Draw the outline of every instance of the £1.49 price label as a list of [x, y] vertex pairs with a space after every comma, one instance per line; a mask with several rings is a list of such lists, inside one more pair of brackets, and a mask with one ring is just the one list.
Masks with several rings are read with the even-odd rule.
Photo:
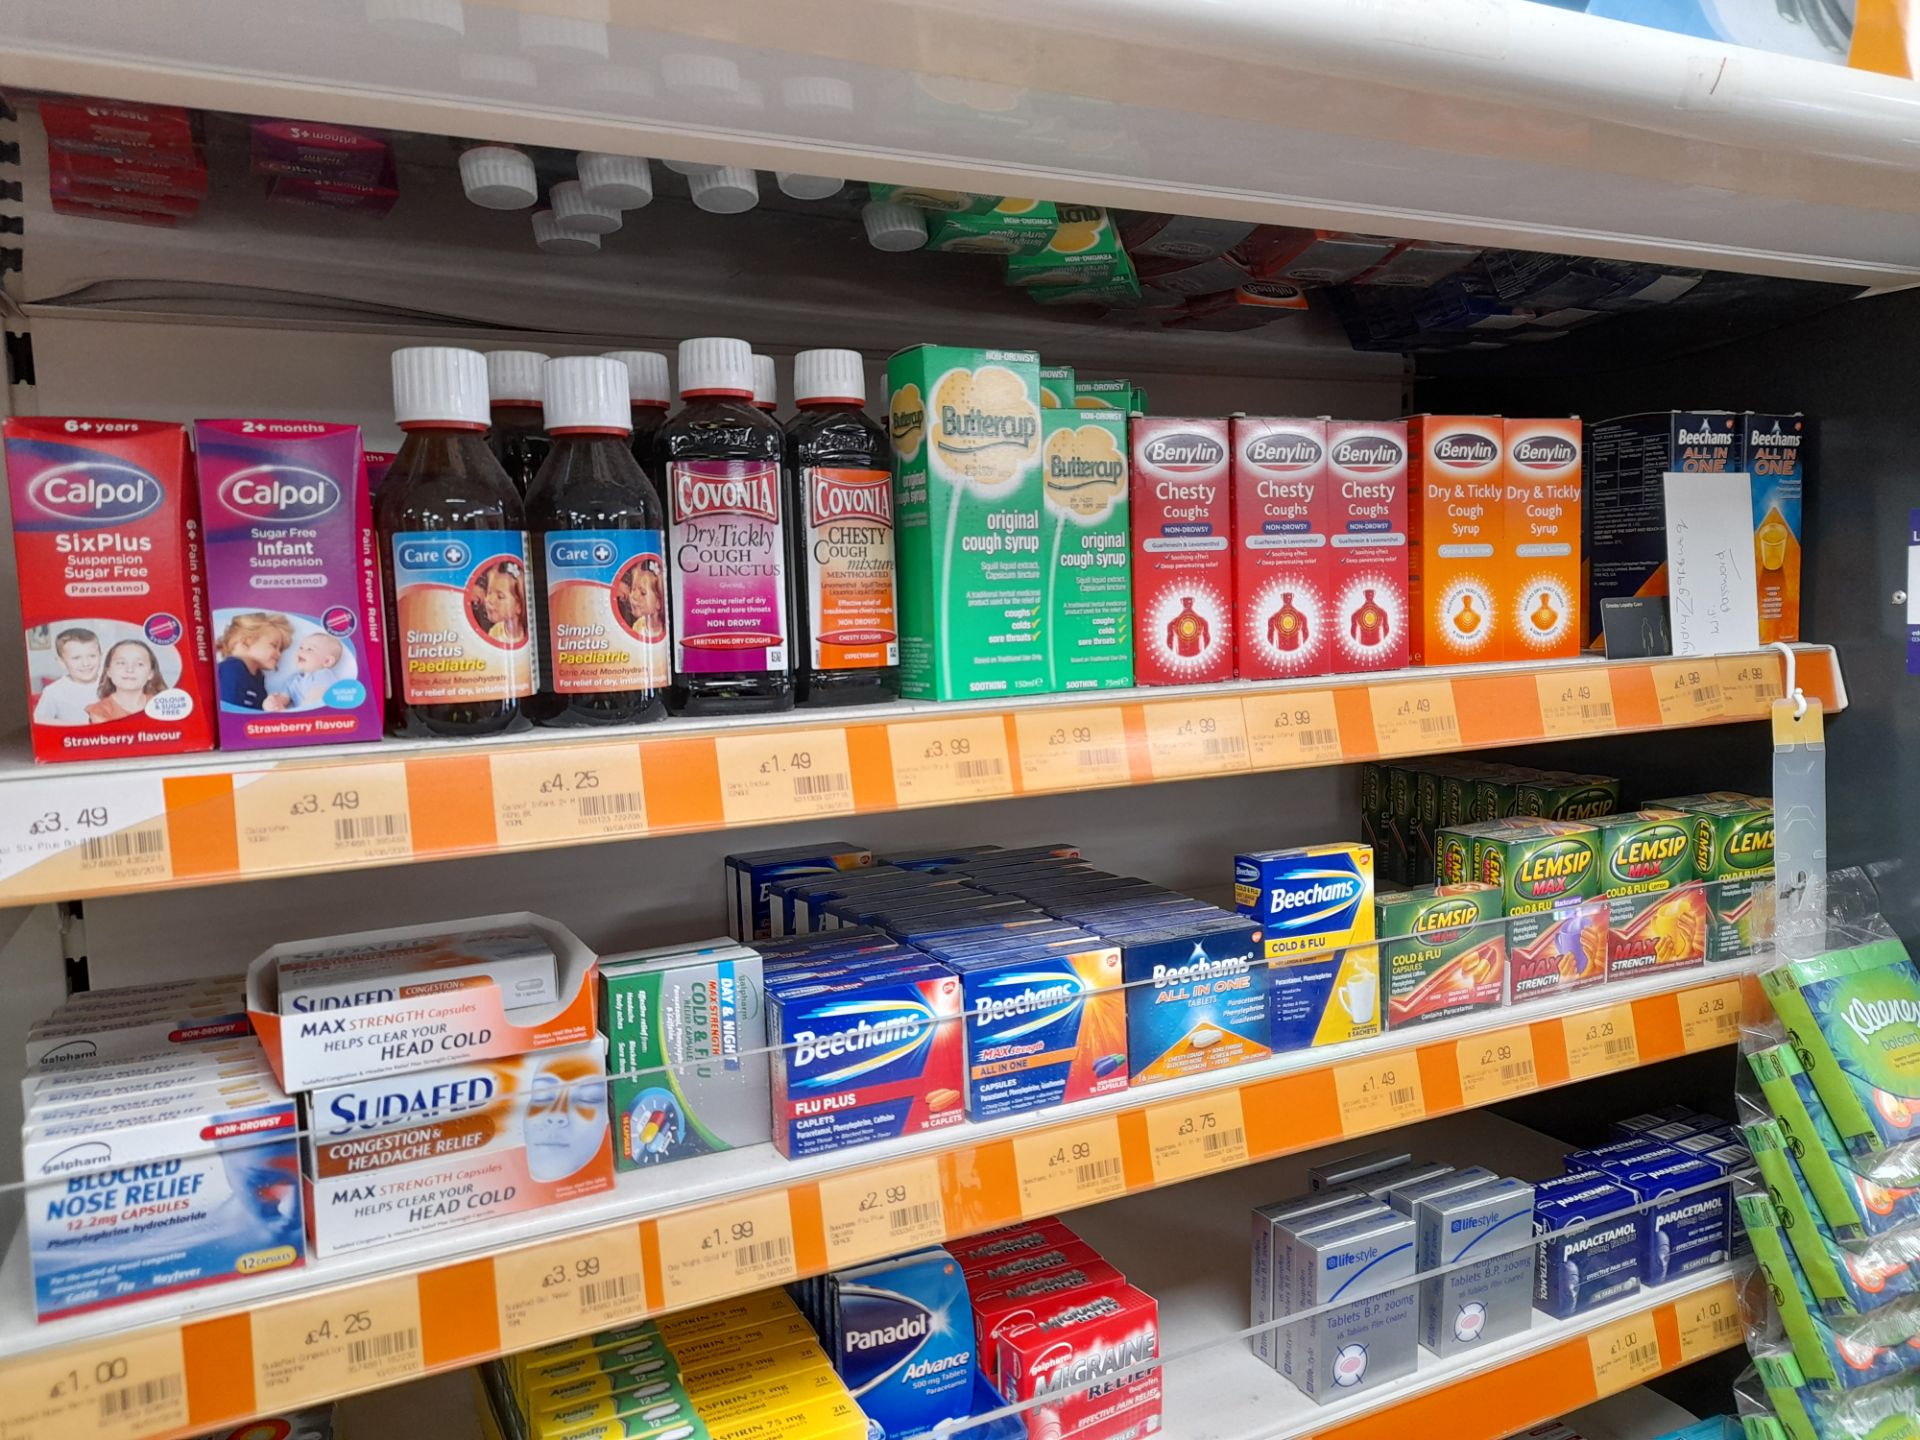
[[1356, 1062], [1334, 1068], [1333, 1075], [1343, 1134], [1350, 1135], [1375, 1131], [1425, 1118], [1426, 1108], [1418, 1058], [1411, 1052], [1381, 1059]]
[[726, 824], [735, 825], [850, 813], [854, 808], [851, 766], [844, 729], [778, 731], [714, 738]]

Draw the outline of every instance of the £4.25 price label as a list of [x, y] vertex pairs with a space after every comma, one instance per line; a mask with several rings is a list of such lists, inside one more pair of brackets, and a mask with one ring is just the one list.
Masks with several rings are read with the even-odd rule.
[[1016, 712], [1015, 723], [1023, 787], [1032, 792], [1127, 784], [1131, 778], [1122, 711], [1117, 707], [1086, 709], [1052, 709]]
[[189, 1422], [182, 1339], [177, 1327], [151, 1333], [131, 1335], [6, 1365], [0, 1372], [0, 1440], [131, 1440], [184, 1427]]
[[1663, 725], [1686, 725], [1718, 720], [1726, 714], [1717, 665], [1711, 658], [1656, 664], [1650, 667]]
[[1216, 696], [1187, 701], [1158, 701], [1147, 704], [1144, 716], [1149, 758], [1154, 777], [1159, 780], [1247, 769], [1248, 739], [1239, 699], [1229, 696]]
[[629, 1223], [596, 1233], [569, 1237], [525, 1249], [507, 1251], [493, 1257], [495, 1292], [502, 1347], [511, 1350], [525, 1349], [593, 1329], [608, 1329], [638, 1318], [647, 1312], [638, 1224]]
[[787, 1283], [797, 1275], [792, 1215], [786, 1191], [779, 1191], [662, 1218], [656, 1222], [662, 1275], [664, 1308], [673, 1309], [747, 1291]]
[[1425, 1118], [1426, 1108], [1418, 1059], [1412, 1052], [1385, 1059], [1356, 1062], [1334, 1068], [1333, 1076], [1343, 1133], [1349, 1135], [1374, 1131]]
[[1621, 1003], [1567, 1016], [1562, 1022], [1570, 1078], [1576, 1080], [1636, 1066], [1639, 1062], [1635, 1016], [1631, 1002]]
[[1152, 1107], [1144, 1112], [1155, 1182], [1162, 1184], [1248, 1162], [1248, 1148], [1241, 1093], [1235, 1089]]
[[1616, 723], [1610, 675], [1603, 667], [1589, 669], [1561, 670], [1535, 676], [1544, 732], [1548, 736], [1576, 736], [1612, 731]]
[[1012, 777], [1004, 720], [997, 714], [939, 720], [891, 723], [887, 728], [897, 803], [907, 806], [1011, 795]]
[[1023, 1217], [1032, 1218], [1110, 1198], [1126, 1191], [1126, 1180], [1117, 1121], [1112, 1116], [1087, 1122], [1012, 1138]]
[[1588, 1334], [1589, 1355], [1596, 1396], [1602, 1398], [1639, 1384], [1660, 1374], [1662, 1369], [1661, 1351], [1652, 1314], [1644, 1314], [1597, 1329]]
[[1422, 753], [1435, 750], [1457, 748], [1462, 742], [1455, 694], [1450, 680], [1374, 685], [1368, 691], [1379, 752], [1384, 756]]
[[881, 1169], [821, 1180], [818, 1185], [829, 1267], [837, 1268], [945, 1239], [945, 1217], [937, 1160], [926, 1158], [898, 1162]]
[[1739, 1040], [1742, 1010], [1741, 983], [1735, 979], [1680, 994], [1677, 998], [1681, 1016], [1684, 1048], [1689, 1052], [1717, 1047]]
[[724, 819], [732, 825], [851, 813], [854, 808], [852, 774], [845, 731], [838, 729], [780, 731], [715, 738]]
[[1456, 1060], [1464, 1104], [1469, 1107], [1481, 1106], [1537, 1089], [1538, 1078], [1531, 1026], [1522, 1025], [1457, 1041]]
[[1334, 693], [1322, 690], [1244, 696], [1242, 703], [1251, 764], [1258, 769], [1316, 765], [1338, 761], [1342, 755], [1342, 743]]
[[564, 750], [516, 748], [491, 755], [490, 764], [497, 834], [503, 846], [552, 844], [644, 834], [647, 820], [639, 747], [630, 743]]
[[406, 858], [412, 853], [406, 768], [402, 762], [380, 762], [333, 768], [314, 767], [234, 776], [234, 801], [240, 871], [247, 874], [323, 868], [335, 864], [371, 863]]
[[283, 1409], [408, 1378], [423, 1371], [422, 1326], [417, 1278], [407, 1275], [257, 1309], [250, 1316], [256, 1399], [263, 1410]]

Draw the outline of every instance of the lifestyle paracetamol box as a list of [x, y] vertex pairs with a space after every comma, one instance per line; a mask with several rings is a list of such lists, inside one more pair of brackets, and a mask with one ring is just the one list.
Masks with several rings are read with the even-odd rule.
[[1127, 420], [1120, 410], [1059, 409], [1043, 414], [1042, 578], [1045, 600], [1041, 619], [1049, 689], [1057, 691], [1125, 688], [1134, 684]]
[[1576, 418], [1504, 420], [1504, 498], [1496, 577], [1501, 603], [1498, 659], [1530, 660], [1574, 657], [1584, 642], [1580, 611], [1582, 600], [1581, 570], [1582, 423]]
[[1441, 665], [1500, 659], [1503, 655], [1500, 620], [1507, 590], [1501, 579], [1501, 558], [1505, 543], [1505, 429], [1500, 417], [1423, 415], [1408, 420], [1409, 476], [1410, 602], [1413, 612], [1411, 655], [1415, 665]]
[[1235, 667], [1239, 679], [1269, 679], [1332, 673], [1335, 643], [1332, 607], [1333, 556], [1329, 542], [1330, 499], [1326, 458], [1327, 421], [1236, 416], [1231, 419], [1233, 528], [1236, 610]]
[[1414, 617], [1409, 600], [1410, 577], [1408, 432], [1405, 421], [1383, 422], [1329, 422], [1327, 433], [1329, 504], [1328, 528], [1333, 555], [1331, 575], [1335, 673], [1352, 673], [1404, 668], [1408, 663]]
[[1229, 429], [1224, 419], [1136, 418], [1131, 422], [1134, 660], [1136, 682], [1143, 685], [1174, 685], [1217, 682], [1232, 679], [1234, 607]]
[[957, 349], [922, 344], [897, 353], [888, 361], [889, 427], [894, 456], [897, 510], [902, 694], [909, 699], [945, 700], [1040, 692], [1046, 688], [1046, 660], [1039, 623], [1044, 591], [1041, 572], [1042, 444], [1038, 356], [1031, 351]]

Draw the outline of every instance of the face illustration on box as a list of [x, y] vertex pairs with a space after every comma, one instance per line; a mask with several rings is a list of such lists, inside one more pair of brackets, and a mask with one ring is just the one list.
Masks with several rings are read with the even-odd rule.
[[533, 1076], [525, 1119], [525, 1142], [529, 1174], [537, 1181], [557, 1181], [572, 1175], [591, 1162], [605, 1141], [608, 1123], [608, 1100], [605, 1076], [594, 1067], [575, 1059], [556, 1059]]

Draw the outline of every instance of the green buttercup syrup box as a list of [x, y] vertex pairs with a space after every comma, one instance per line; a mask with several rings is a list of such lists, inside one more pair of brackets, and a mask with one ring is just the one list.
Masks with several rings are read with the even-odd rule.
[[956, 253], [982, 253], [1006, 255], [1032, 255], [1046, 248], [1058, 225], [1056, 208], [1052, 203], [1008, 197], [985, 213], [951, 212], [928, 215], [928, 250]]
[[1081, 285], [1106, 278], [1119, 268], [1131, 269], [1114, 224], [1103, 207], [1061, 204], [1056, 206], [1057, 225], [1045, 248], [1034, 254], [1008, 257], [1005, 282], [1015, 286]]
[[1680, 807], [1693, 817], [1695, 868], [1705, 891], [1711, 918], [1707, 955], [1710, 962], [1745, 956], [1771, 939], [1774, 915], [1774, 823], [1771, 801], [1749, 797], [1708, 799]]
[[1075, 379], [1072, 404], [1080, 408], [1089, 409], [1111, 408], [1126, 411], [1130, 406], [1134, 387], [1128, 379]]
[[1042, 629], [1050, 689], [1057, 691], [1126, 688], [1133, 684], [1127, 417], [1117, 410], [1044, 410], [1042, 415], [1043, 455], [1042, 575], [1045, 592]]
[[941, 701], [1044, 692], [1048, 688], [1042, 569], [1043, 449], [1038, 357], [1032, 351], [967, 349], [922, 345], [898, 352], [888, 361], [889, 429], [894, 455], [902, 696]]
[[1069, 410], [1076, 407], [1076, 373], [1073, 366], [1042, 366], [1039, 372], [1042, 408], [1046, 410], [1064, 409]]

